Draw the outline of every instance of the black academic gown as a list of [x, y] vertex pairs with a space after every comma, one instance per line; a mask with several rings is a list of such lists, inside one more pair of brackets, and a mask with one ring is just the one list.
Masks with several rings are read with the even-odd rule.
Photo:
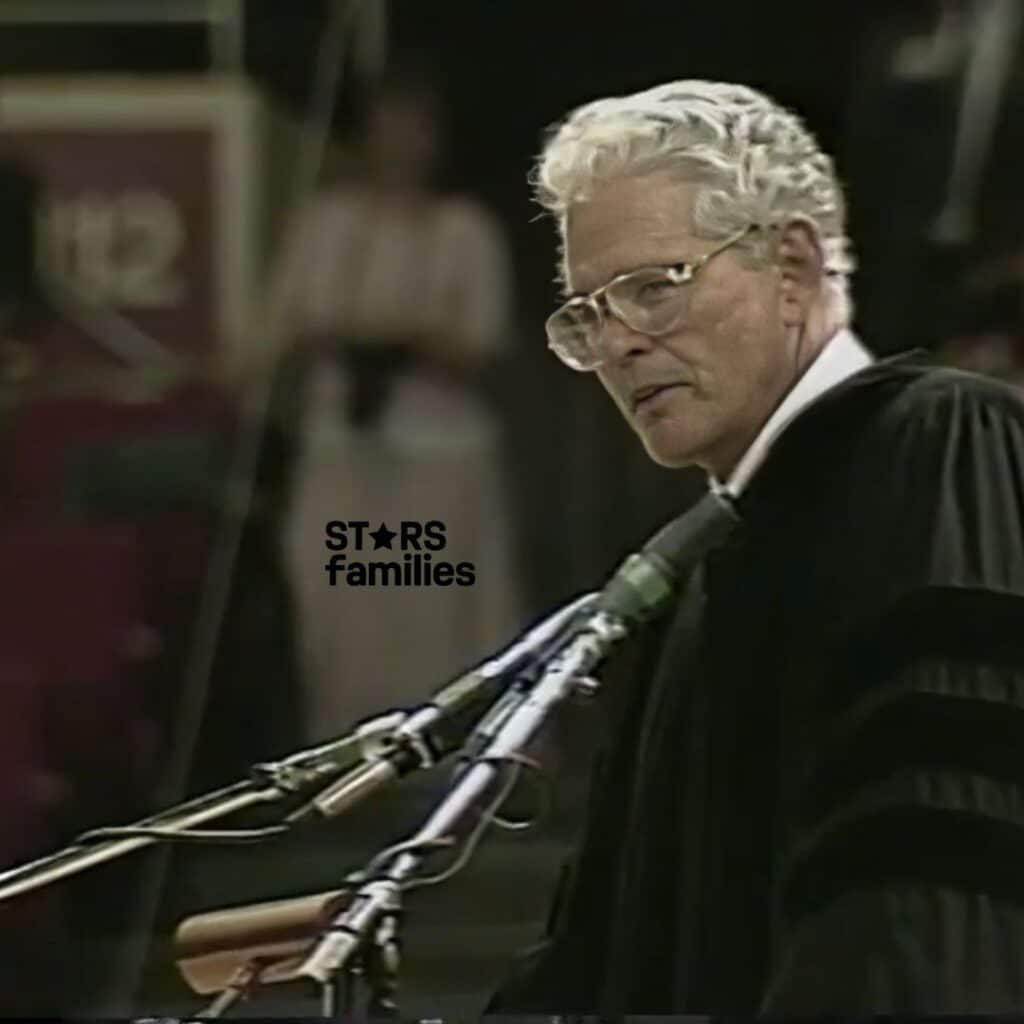
[[545, 939], [515, 970], [488, 1009], [501, 1012], [778, 1014], [972, 1013], [1024, 1010], [1024, 400], [991, 380], [936, 367], [914, 354], [874, 364], [818, 399], [784, 434], [738, 504], [744, 524], [726, 547], [709, 557], [671, 619], [639, 636], [603, 677], [609, 736], [595, 770], [585, 841], [560, 884]]

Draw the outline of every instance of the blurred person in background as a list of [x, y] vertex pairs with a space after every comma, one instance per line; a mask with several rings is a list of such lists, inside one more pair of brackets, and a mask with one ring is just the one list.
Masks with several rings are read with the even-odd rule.
[[915, 351], [876, 362], [850, 328], [852, 259], [842, 190], [833, 165], [799, 117], [753, 89], [726, 83], [683, 81], [578, 107], [550, 136], [537, 168], [538, 199], [558, 219], [567, 302], [548, 319], [549, 347], [573, 370], [594, 372], [655, 462], [667, 467], [700, 466], [712, 490], [733, 501], [741, 521], [728, 542], [705, 558], [667, 621], [642, 630], [603, 675], [608, 736], [593, 776], [586, 836], [556, 895], [546, 934], [491, 1002], [490, 1012], [829, 1014], [1006, 1012], [1024, 1006], [1024, 875], [1020, 870], [1024, 660], [1024, 401], [1003, 384], [940, 366]]
[[[467, 196], [442, 194], [435, 185], [443, 154], [444, 113], [439, 95], [420, 71], [398, 71], [383, 81], [367, 112], [356, 173], [316, 195], [308, 204], [286, 251], [280, 284], [294, 341], [289, 365], [301, 382], [295, 394], [299, 447], [284, 542], [297, 608], [306, 679], [306, 718], [311, 739], [331, 734], [374, 712], [423, 699], [438, 683], [506, 641], [520, 624], [517, 576], [501, 473], [498, 422], [479, 391], [483, 369], [502, 349], [509, 311], [510, 271], [504, 238], [492, 217]], [[332, 553], [325, 545], [327, 523], [352, 520], [399, 531], [402, 521], [443, 523], [447, 546], [431, 552], [434, 559], [474, 564], [476, 580], [472, 586], [349, 586], [343, 574], [332, 587], [324, 568]], [[347, 560], [404, 562], [401, 536], [380, 550], [368, 536], [359, 552], [350, 533]]]

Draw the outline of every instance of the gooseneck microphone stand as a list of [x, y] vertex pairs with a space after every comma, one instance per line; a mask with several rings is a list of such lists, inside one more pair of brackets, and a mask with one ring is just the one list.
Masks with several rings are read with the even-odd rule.
[[[194, 827], [257, 806], [288, 800], [299, 794], [323, 785], [343, 769], [338, 761], [365, 739], [354, 734], [333, 743], [301, 752], [281, 761], [254, 766], [250, 778], [193, 799], [124, 827], [92, 830], [58, 852], [0, 873], [0, 903], [61, 880], [95, 866], [166, 840], [194, 835]], [[283, 827], [225, 833], [224, 838], [234, 837], [240, 840], [267, 838], [285, 831]], [[378, 720], [385, 731], [395, 726], [391, 715]]]
[[[739, 521], [727, 496], [709, 492], [694, 508], [665, 527], [640, 553], [629, 556], [587, 611], [546, 659], [538, 679], [531, 687], [507, 691], [498, 703], [498, 714], [487, 715], [465, 744], [466, 757], [447, 793], [422, 827], [412, 837], [379, 853], [363, 870], [345, 880], [359, 886], [346, 906], [332, 914], [307, 953], [286, 976], [310, 979], [320, 987], [324, 1017], [352, 1013], [352, 996], [357, 976], [363, 976], [369, 991], [365, 1013], [371, 1016], [395, 1015], [402, 893], [409, 889], [442, 881], [461, 867], [517, 777], [493, 795], [501, 768], [529, 763], [521, 753], [558, 703], [575, 693], [594, 694], [601, 686], [591, 675], [634, 627], [659, 614], [706, 554], [725, 539]], [[442, 847], [451, 846], [464, 821], [490, 796], [490, 803], [479, 814], [480, 821], [453, 867], [427, 878], [416, 875], [423, 862]], [[199, 1016], [218, 1016], [244, 993], [229, 984]], [[357, 775], [347, 792], [350, 799], [377, 786], [372, 777]], [[250, 961], [238, 974], [256, 982], [261, 979], [258, 964]], [[345, 980], [346, 1002], [339, 1007], [337, 993]]]
[[[391, 711], [363, 722], [351, 734], [293, 754], [279, 761], [254, 765], [246, 779], [193, 799], [124, 827], [92, 829], [55, 854], [0, 872], [0, 903], [159, 842], [182, 840], [218, 842], [252, 842], [277, 837], [313, 814], [336, 816], [370, 793], [367, 786], [361, 794], [331, 799], [329, 808], [320, 806], [324, 794], [333, 792], [332, 780], [354, 776], [373, 778], [375, 789], [412, 770], [430, 765], [460, 744], [465, 734], [501, 694], [550, 649], [595, 595], [585, 595], [553, 613], [502, 652], [441, 689], [421, 709]], [[287, 816], [284, 824], [251, 830], [197, 831], [195, 827], [257, 806], [294, 801], [318, 793], [311, 803]]]
[[621, 619], [600, 611], [554, 660], [535, 687], [499, 729], [495, 738], [463, 772], [420, 831], [366, 869], [369, 879], [358, 889], [350, 906], [336, 915], [297, 973], [316, 982], [329, 991], [335, 987], [339, 972], [363, 949], [365, 977], [370, 987], [369, 1015], [394, 1013], [397, 962], [395, 934], [401, 909], [401, 892], [415, 882], [415, 873], [425, 859], [448, 841], [474, 808], [491, 791], [502, 767], [513, 763], [556, 705], [582, 686], [589, 689], [591, 672], [603, 661], [613, 646], [628, 634], [627, 626]]

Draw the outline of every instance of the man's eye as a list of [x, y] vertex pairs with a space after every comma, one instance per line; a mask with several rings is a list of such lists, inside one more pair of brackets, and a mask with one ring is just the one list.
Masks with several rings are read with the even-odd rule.
[[638, 293], [639, 299], [657, 299], [665, 296], [675, 291], [677, 287], [675, 283], [666, 279], [660, 279], [646, 282], [640, 286]]

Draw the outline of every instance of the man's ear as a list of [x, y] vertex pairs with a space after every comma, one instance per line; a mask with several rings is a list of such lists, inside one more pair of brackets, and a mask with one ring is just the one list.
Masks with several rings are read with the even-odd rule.
[[779, 230], [776, 249], [776, 257], [782, 280], [782, 308], [784, 321], [788, 324], [801, 324], [806, 322], [810, 310], [824, 285], [825, 271], [824, 253], [817, 226], [809, 218], [802, 216], [789, 217]]

